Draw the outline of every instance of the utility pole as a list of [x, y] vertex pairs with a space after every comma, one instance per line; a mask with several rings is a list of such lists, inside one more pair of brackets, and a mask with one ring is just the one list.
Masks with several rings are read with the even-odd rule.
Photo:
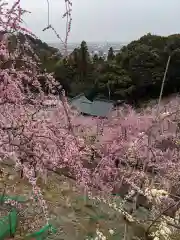
[[163, 78], [161, 86], [160, 95], [159, 96], [157, 110], [157, 118], [159, 115], [160, 105], [162, 97], [164, 86], [166, 78], [166, 77], [168, 70], [171, 58], [171, 55], [169, 55], [166, 65], [166, 67]]
[[111, 95], [109, 84], [109, 80], [107, 84], [108, 91], [109, 101], [111, 97]]

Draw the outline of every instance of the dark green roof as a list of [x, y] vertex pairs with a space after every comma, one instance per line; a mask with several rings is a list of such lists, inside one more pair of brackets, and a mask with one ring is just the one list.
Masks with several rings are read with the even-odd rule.
[[78, 109], [81, 113], [93, 116], [103, 117], [107, 117], [109, 113], [110, 113], [113, 108], [114, 104], [114, 102], [110, 100], [100, 99], [95, 98], [93, 102], [92, 102], [87, 99], [84, 95], [85, 94], [81, 94], [71, 99], [70, 104]]

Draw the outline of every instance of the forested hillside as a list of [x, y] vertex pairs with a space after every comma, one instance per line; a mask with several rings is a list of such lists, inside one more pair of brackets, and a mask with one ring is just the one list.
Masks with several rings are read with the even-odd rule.
[[80, 47], [74, 50], [68, 59], [60, 61], [49, 70], [55, 71], [55, 76], [57, 80], [61, 82], [66, 90], [68, 95], [73, 96], [82, 92], [94, 94], [105, 97], [109, 97], [109, 88], [112, 100], [124, 99], [130, 102], [138, 102], [138, 100], [156, 98], [159, 94], [164, 72], [169, 55], [171, 55], [171, 59], [166, 80], [163, 94], [168, 95], [179, 91], [180, 83], [179, 81], [180, 77], [180, 71], [179, 67], [180, 59], [180, 35], [173, 35], [166, 37], [147, 34], [139, 39], [130, 43], [122, 48], [119, 53], [115, 57], [112, 47], [109, 51], [107, 62], [102, 58], [95, 55], [93, 59], [90, 58], [87, 46], [85, 41], [82, 42]]
[[[86, 42], [82, 41], [81, 45], [72, 52], [67, 59], [62, 57], [58, 49], [52, 47], [38, 39], [36, 39], [28, 35], [19, 34], [20, 41], [23, 42], [25, 37], [28, 39], [33, 49], [40, 58], [42, 72], [45, 68], [49, 72], [53, 72], [56, 81], [62, 84], [68, 96], [73, 97], [83, 92], [88, 96], [92, 97], [95, 96], [106, 98], [110, 98], [113, 100], [124, 100], [129, 103], [133, 104], [137, 104], [143, 100], [148, 100], [159, 96], [160, 89], [168, 58], [170, 55], [171, 57], [164, 88], [163, 93], [164, 96], [179, 92], [180, 84], [180, 71], [179, 67], [180, 59], [180, 35], [171, 35], [167, 37], [159, 36], [148, 34], [140, 38], [121, 48], [120, 52], [116, 56], [112, 48], [109, 49], [107, 60], [96, 55], [91, 59]], [[45, 86], [41, 78], [40, 82]]]

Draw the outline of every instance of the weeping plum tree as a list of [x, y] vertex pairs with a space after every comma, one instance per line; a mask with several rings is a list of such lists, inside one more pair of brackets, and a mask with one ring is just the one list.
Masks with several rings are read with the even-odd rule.
[[[58, 87], [52, 75], [40, 70], [40, 63], [38, 58], [35, 54], [26, 37], [22, 45], [18, 37], [18, 32], [25, 32], [31, 34], [31, 32], [21, 27], [21, 19], [22, 15], [25, 11], [20, 7], [20, 1], [16, 1], [10, 8], [6, 3], [1, 3], [0, 7], [4, 15], [0, 20], [1, 29], [8, 34], [2, 33], [0, 45], [0, 101], [0, 132], [1, 138], [0, 151], [1, 161], [9, 159], [15, 162], [16, 167], [21, 168], [22, 175], [27, 177], [32, 185], [36, 195], [38, 194], [45, 211], [45, 203], [36, 184], [38, 172], [46, 172], [48, 168], [53, 169], [57, 167], [62, 168], [67, 166], [70, 172], [76, 176], [79, 180], [82, 176], [82, 183], [86, 184], [87, 178], [87, 173], [84, 169], [81, 161], [81, 157], [85, 151], [82, 140], [74, 135], [69, 126], [70, 125], [69, 108], [65, 97], [62, 92], [61, 101], [58, 102], [56, 110], [53, 113], [53, 118], [48, 111], [44, 111], [43, 103], [47, 100], [55, 100], [55, 98], [51, 95]], [[44, 78], [49, 91], [48, 97], [42, 90], [39, 82], [39, 78]], [[16, 40], [10, 52], [9, 38], [12, 34], [16, 34]]]
[[[41, 191], [36, 185], [37, 179], [40, 173], [46, 174], [48, 170], [60, 169], [62, 174], [64, 169], [77, 183], [82, 185], [87, 191], [90, 198], [95, 198], [91, 191], [95, 189], [104, 196], [95, 197], [98, 200], [103, 201], [122, 214], [131, 222], [139, 222], [133, 214], [124, 209], [124, 203], [128, 200], [135, 201], [138, 208], [139, 196], [144, 197], [142, 204], [150, 203], [150, 210], [153, 220], [147, 229], [147, 236], [152, 226], [156, 225], [156, 230], [153, 236], [154, 240], [171, 237], [179, 226], [179, 170], [180, 166], [179, 159], [179, 98], [174, 99], [168, 104], [161, 108], [161, 117], [156, 120], [157, 107], [146, 109], [139, 114], [128, 106], [125, 106], [108, 119], [92, 119], [80, 117], [70, 109], [63, 91], [60, 97], [61, 101], [57, 101], [56, 97], [52, 95], [58, 87], [52, 75], [41, 71], [38, 57], [34, 54], [27, 38], [22, 45], [17, 35], [15, 45], [10, 51], [9, 40], [10, 33], [31, 32], [21, 27], [21, 17], [24, 12], [21, 8], [20, 1], [16, 1], [10, 9], [6, 4], [1, 3], [0, 7], [4, 15], [0, 20], [1, 29], [8, 34], [2, 34], [0, 44], [0, 120], [0, 158], [2, 162], [8, 159], [14, 162], [16, 167], [22, 169], [22, 176], [26, 176], [33, 187], [34, 193], [37, 195], [48, 221], [47, 206], [42, 196]], [[48, 101], [56, 101], [56, 109], [49, 111], [44, 109], [44, 102]], [[111, 197], [111, 193], [119, 193], [124, 198], [121, 204], [117, 205]], [[43, 76], [49, 91], [48, 95], [43, 92], [39, 80]]]

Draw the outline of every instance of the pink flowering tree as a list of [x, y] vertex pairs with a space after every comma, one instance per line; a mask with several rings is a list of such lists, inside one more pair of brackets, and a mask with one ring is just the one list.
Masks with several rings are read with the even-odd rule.
[[[0, 145], [0, 161], [13, 161], [17, 169], [21, 169], [21, 177], [26, 176], [33, 187], [34, 193], [38, 196], [47, 218], [47, 211], [45, 202], [42, 197], [40, 189], [36, 185], [37, 178], [40, 173], [46, 174], [47, 169], [53, 170], [57, 168], [62, 169], [68, 168], [69, 175], [74, 175], [84, 187], [88, 181], [88, 171], [83, 166], [82, 156], [86, 153], [87, 149], [82, 138], [76, 137], [72, 128], [71, 119], [75, 114], [71, 113], [65, 97], [61, 87], [57, 85], [52, 75], [40, 70], [40, 63], [38, 57], [33, 51], [27, 37], [20, 41], [19, 32], [32, 34], [21, 26], [22, 16], [25, 12], [20, 5], [20, 1], [16, 1], [11, 7], [1, 1], [0, 9], [2, 14], [0, 21], [1, 30], [0, 53], [0, 65], [1, 69], [0, 74], [0, 132], [1, 136]], [[46, 100], [51, 101], [56, 101], [57, 106], [53, 112], [44, 110], [44, 104]], [[48, 97], [42, 90], [39, 79], [44, 78], [49, 91]], [[12, 34], [15, 34], [16, 38], [12, 45]], [[54, 91], [58, 92], [60, 99], [54, 96]]]
[[[150, 212], [153, 219], [147, 228], [147, 235], [151, 232], [151, 228], [156, 225], [157, 229], [153, 236], [159, 239], [167, 239], [175, 233], [179, 227], [179, 209], [180, 205], [179, 180], [179, 169], [180, 165], [179, 156], [179, 139], [180, 135], [179, 122], [179, 97], [174, 97], [167, 102], [160, 105], [145, 109], [138, 113], [129, 106], [125, 111], [124, 107], [117, 112], [103, 123], [103, 130], [94, 143], [94, 149], [97, 154], [98, 163], [93, 174], [94, 184], [102, 189], [107, 190], [120, 195], [125, 200], [121, 207], [121, 211], [123, 214], [123, 204], [127, 201], [135, 201], [136, 210], [140, 206], [150, 209]], [[157, 109], [161, 110], [157, 117]], [[133, 215], [129, 216], [125, 214], [130, 220]], [[168, 238], [161, 238], [166, 236]]]
[[[148, 107], [138, 112], [134, 110], [129, 106], [124, 106], [120, 109], [114, 112], [108, 119], [104, 120], [89, 118], [80, 118], [76, 119], [76, 125], [78, 120], [85, 139], [88, 140], [88, 145], [91, 149], [91, 166], [93, 169], [91, 173], [92, 178], [91, 187], [98, 188], [102, 194], [99, 200], [105, 202], [115, 209], [119, 211], [126, 217], [128, 221], [138, 221], [133, 216], [133, 212], [141, 206], [150, 210], [151, 222], [147, 224], [147, 229], [146, 234], [148, 236], [153, 228], [154, 239], [157, 235], [161, 239], [171, 237], [178, 232], [179, 224], [180, 195], [179, 190], [179, 169], [180, 165], [179, 156], [179, 139], [180, 135], [179, 122], [179, 105], [180, 99], [178, 96], [169, 99], [159, 105]], [[126, 201], [135, 202], [135, 209], [128, 213], [124, 209]], [[113, 201], [112, 193], [117, 194], [124, 199], [121, 205], [117, 206]], [[91, 199], [95, 198], [90, 194]], [[157, 108], [159, 113], [157, 116]]]
[[[14, 163], [17, 169], [21, 169], [21, 177], [27, 177], [44, 210], [47, 220], [48, 216], [47, 207], [40, 190], [36, 184], [39, 174], [47, 174], [48, 170], [56, 170], [72, 178], [86, 190], [90, 198], [94, 199], [92, 192], [96, 190], [103, 195], [98, 199], [105, 202], [110, 201], [110, 206], [121, 212], [130, 221], [137, 221], [131, 214], [124, 210], [124, 202], [136, 199], [136, 206], [138, 207], [139, 196], [144, 197], [141, 203], [146, 207], [149, 203], [154, 220], [147, 230], [148, 234], [151, 225], [155, 223], [158, 215], [161, 220], [161, 228], [165, 228], [163, 224], [177, 227], [179, 223], [174, 221], [174, 216], [179, 216], [179, 170], [180, 166], [179, 153], [179, 99], [174, 99], [168, 104], [161, 106], [161, 114], [157, 117], [157, 106], [138, 113], [128, 106], [116, 112], [106, 120], [85, 118], [80, 116], [70, 108], [61, 86], [57, 86], [56, 82], [52, 75], [41, 71], [38, 57], [33, 51], [26, 36], [22, 45], [18, 37], [18, 32], [33, 33], [21, 27], [22, 15], [26, 12], [20, 7], [20, 0], [10, 7], [1, 1], [0, 9], [1, 13], [0, 24], [1, 29], [0, 50], [0, 107], [0, 161], [10, 161]], [[120, 207], [112, 203], [111, 193], [119, 193], [124, 200]], [[40, 78], [44, 78], [49, 91], [48, 96], [43, 92], [39, 80]], [[52, 110], [44, 109], [44, 103], [48, 101], [56, 101], [56, 107]], [[16, 40], [13, 44], [9, 41], [11, 34], [15, 34]], [[171, 219], [162, 218], [166, 212]], [[48, 28], [53, 29], [49, 22]], [[69, 9], [66, 14], [69, 18]], [[54, 95], [55, 91], [59, 96]]]

